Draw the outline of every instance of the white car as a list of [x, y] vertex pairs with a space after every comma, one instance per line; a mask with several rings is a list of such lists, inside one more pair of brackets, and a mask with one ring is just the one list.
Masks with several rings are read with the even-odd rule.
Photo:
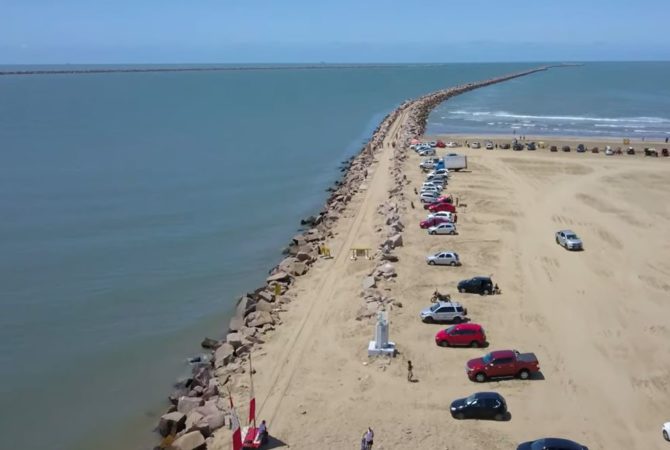
[[442, 251], [435, 254], [426, 257], [427, 264], [432, 265], [442, 265], [459, 266], [461, 265], [458, 254], [454, 252], [446, 251]]
[[447, 142], [446, 145], [447, 148], [455, 148], [459, 146], [459, 144], [453, 141], [449, 141], [451, 142]]
[[431, 183], [432, 184], [424, 184], [421, 189], [420, 193], [427, 192], [441, 192], [441, 189]]
[[666, 441], [670, 441], [670, 422], [667, 422], [663, 424], [662, 430], [662, 434], [664, 438]]
[[485, 144], [485, 148], [488, 150], [490, 150], [494, 149], [494, 145], [493, 142], [489, 141], [488, 140]]
[[425, 180], [425, 182], [432, 182], [442, 184], [446, 184], [446, 180], [444, 176], [442, 175], [428, 175]]
[[611, 146], [606, 146], [605, 153], [605, 155], [610, 156], [614, 155], [614, 151], [612, 150]]
[[422, 169], [429, 170], [434, 168], [437, 162], [436, 162], [435, 158], [425, 158], [418, 166]]
[[428, 176], [432, 176], [439, 175], [444, 177], [448, 177], [449, 172], [448, 169], [441, 168], [441, 169], [434, 170], [429, 173]]
[[418, 151], [419, 156], [433, 156], [436, 154], [436, 150], [433, 148], [426, 148], [428, 149], [423, 149]]
[[427, 192], [420, 194], [420, 201], [423, 203], [432, 203], [436, 201], [439, 196], [440, 195], [436, 192]]
[[426, 323], [441, 322], [445, 321], [459, 323], [465, 321], [467, 314], [467, 309], [457, 302], [446, 302], [440, 301], [435, 303], [428, 308], [423, 309], [420, 314], [421, 320]]
[[434, 218], [440, 217], [441, 218], [445, 218], [453, 222], [453, 213], [452, 213], [448, 211], [441, 211], [433, 213], [432, 213], [427, 216], [427, 220]]
[[473, 142], [468, 146], [471, 148], [477, 149], [481, 148], [481, 144], [478, 142]]
[[440, 184], [436, 182], [427, 182], [422, 185], [422, 189], [421, 190], [423, 191], [427, 188], [434, 188], [438, 191], [440, 192], [443, 190], [443, 186]]
[[574, 231], [570, 230], [560, 230], [555, 233], [555, 239], [556, 243], [562, 246], [566, 249], [571, 250], [583, 250], [583, 243]]
[[451, 222], [444, 222], [446, 223], [441, 223], [435, 226], [428, 228], [428, 234], [432, 235], [443, 234], [453, 235], [457, 234], [456, 225]]

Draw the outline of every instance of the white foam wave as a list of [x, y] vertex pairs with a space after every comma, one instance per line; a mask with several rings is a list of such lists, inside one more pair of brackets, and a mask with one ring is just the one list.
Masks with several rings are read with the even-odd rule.
[[498, 111], [494, 112], [488, 111], [475, 111], [455, 110], [448, 113], [454, 115], [468, 115], [476, 117], [492, 117], [512, 119], [535, 120], [565, 121], [584, 122], [625, 123], [634, 123], [636, 127], [640, 124], [652, 124], [657, 125], [666, 124], [670, 124], [670, 119], [659, 117], [648, 117], [644, 116], [636, 117], [623, 117], [619, 118], [603, 117], [581, 116], [569, 116], [533, 115], [515, 114], [504, 111]]

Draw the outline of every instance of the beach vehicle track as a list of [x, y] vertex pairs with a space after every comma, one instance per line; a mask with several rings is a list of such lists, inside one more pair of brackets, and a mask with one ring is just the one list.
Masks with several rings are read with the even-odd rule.
[[382, 143], [382, 148], [378, 153], [377, 167], [366, 191], [363, 200], [345, 234], [340, 251], [334, 262], [334, 266], [319, 286], [318, 292], [322, 292], [326, 294], [315, 298], [281, 355], [278, 359], [271, 376], [266, 398], [260, 403], [259, 414], [264, 413], [268, 421], [275, 426], [282, 401], [286, 395], [305, 349], [311, 341], [307, 339], [300, 339], [306, 334], [310, 334], [327, 310], [328, 305], [334, 294], [333, 287], [337, 280], [338, 271], [335, 267], [342, 267], [349, 261], [348, 254], [344, 249], [352, 246], [367, 214], [375, 214], [374, 208], [368, 208], [369, 202], [382, 202], [385, 198], [387, 193], [386, 186], [382, 186], [386, 178], [385, 173], [390, 170], [393, 154], [387, 144], [392, 141], [406, 119], [406, 109], [396, 119], [390, 127], [386, 137]]

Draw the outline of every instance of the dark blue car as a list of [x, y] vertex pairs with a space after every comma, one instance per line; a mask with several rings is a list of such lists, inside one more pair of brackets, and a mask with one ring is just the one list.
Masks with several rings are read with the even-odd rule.
[[544, 438], [523, 443], [518, 446], [516, 450], [588, 450], [587, 447], [570, 440], [559, 438]]

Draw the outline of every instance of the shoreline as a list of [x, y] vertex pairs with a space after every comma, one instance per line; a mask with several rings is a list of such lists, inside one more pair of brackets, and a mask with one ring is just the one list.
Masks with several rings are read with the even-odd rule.
[[[335, 237], [333, 231], [353, 198], [367, 191], [368, 172], [378, 162], [378, 156], [385, 148], [393, 151], [393, 166], [390, 171], [394, 181], [387, 202], [404, 200], [402, 189], [406, 182], [402, 167], [407, 157], [407, 148], [411, 139], [423, 135], [429, 114], [436, 106], [454, 96], [479, 88], [544, 71], [572, 65], [548, 65], [437, 91], [403, 102], [383, 119], [363, 148], [345, 164], [343, 177], [335, 183], [322, 211], [315, 216], [301, 221], [308, 229], [292, 238], [286, 251], [288, 256], [272, 269], [266, 283], [238, 300], [233, 317], [228, 325], [228, 333], [223, 340], [204, 338], [202, 347], [211, 351], [210, 358], [193, 367], [193, 377], [176, 386], [176, 390], [169, 398], [172, 405], [161, 418], [157, 428], [164, 441], [156, 448], [168, 448], [174, 440], [176, 445], [186, 441], [195, 440], [205, 446], [217, 436], [216, 430], [228, 423], [228, 408], [219, 393], [230, 388], [239, 397], [239, 389], [244, 390], [245, 384], [238, 385], [232, 380], [245, 373], [245, 362], [254, 348], [261, 348], [268, 338], [282, 322], [280, 315], [295, 296], [291, 289], [298, 278], [304, 276], [320, 258], [319, 246]], [[373, 258], [382, 262], [385, 270], [393, 271], [390, 263], [398, 260], [391, 250], [402, 245], [402, 225], [396, 204], [387, 205], [389, 216], [386, 221], [390, 228], [387, 238], [375, 253]], [[388, 302], [380, 298], [377, 304], [382, 309]], [[384, 272], [376, 274], [385, 278]]]

